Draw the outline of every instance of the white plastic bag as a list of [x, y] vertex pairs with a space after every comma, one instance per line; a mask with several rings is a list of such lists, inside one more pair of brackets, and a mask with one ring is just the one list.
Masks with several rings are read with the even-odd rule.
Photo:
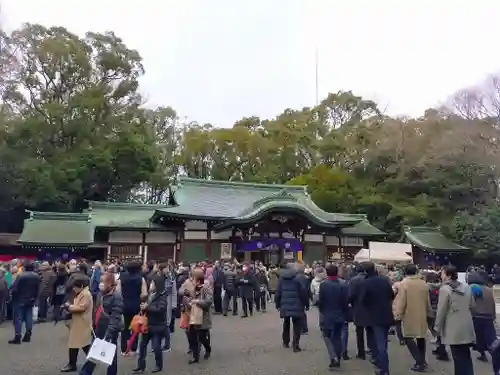
[[116, 345], [101, 339], [96, 338], [93, 342], [87, 356], [87, 360], [97, 364], [101, 363], [108, 366], [112, 364], [116, 353]]
[[226, 293], [225, 289], [223, 288], [222, 287], [221, 295], [221, 299], [224, 300]]
[[32, 320], [34, 321], [38, 320], [38, 306], [34, 305], [36, 306], [33, 306], [32, 311]]

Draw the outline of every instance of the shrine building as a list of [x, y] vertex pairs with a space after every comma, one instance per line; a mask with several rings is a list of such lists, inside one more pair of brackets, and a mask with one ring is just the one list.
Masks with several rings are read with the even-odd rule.
[[385, 233], [372, 226], [364, 215], [325, 212], [314, 203], [308, 194], [306, 186], [280, 185], [204, 180], [181, 177], [175, 187], [171, 189], [167, 205], [102, 202], [91, 201], [82, 213], [31, 212], [18, 241], [21, 245], [20, 253], [44, 259], [82, 257], [93, 259], [140, 257], [146, 260], [172, 260], [186, 262], [236, 258], [241, 261], [261, 260], [266, 264], [297, 260], [309, 263], [315, 260], [350, 260], [358, 250], [368, 245], [368, 241], [383, 238]]

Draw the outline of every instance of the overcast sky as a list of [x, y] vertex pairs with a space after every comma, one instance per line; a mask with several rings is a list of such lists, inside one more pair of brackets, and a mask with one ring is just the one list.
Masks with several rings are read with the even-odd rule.
[[72, 31], [83, 35], [87, 30], [98, 31], [113, 30], [131, 47], [139, 50], [144, 59], [146, 73], [141, 86], [150, 106], [172, 106], [182, 115], [194, 120], [228, 126], [243, 116], [273, 117], [286, 108], [297, 108], [315, 103], [315, 49], [319, 50], [319, 97], [338, 90], [351, 90], [376, 100], [391, 114], [419, 115], [427, 108], [437, 104], [458, 89], [478, 82], [487, 75], [500, 70], [500, 51], [498, 47], [500, 0], [299, 0], [89, 0], [73, 3], [67, 0], [0, 0], [2, 4], [2, 20], [7, 28], [15, 28], [26, 22], [65, 26]]

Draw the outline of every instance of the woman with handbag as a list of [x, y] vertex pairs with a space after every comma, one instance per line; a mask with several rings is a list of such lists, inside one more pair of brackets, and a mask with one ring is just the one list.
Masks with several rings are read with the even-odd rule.
[[65, 309], [71, 316], [69, 323], [69, 335], [68, 339], [69, 355], [69, 359], [68, 364], [60, 372], [73, 372], [77, 370], [77, 360], [79, 351], [81, 348], [86, 355], [88, 353], [92, 339], [92, 323], [93, 301], [86, 279], [76, 279], [73, 283], [73, 290], [76, 295], [72, 304], [67, 303]]
[[132, 373], [143, 373], [146, 368], [146, 359], [148, 345], [151, 341], [154, 354], [156, 365], [152, 373], [157, 373], [163, 370], [163, 363], [162, 340], [165, 334], [165, 328], [168, 326], [166, 318], [167, 308], [167, 296], [165, 288], [165, 280], [163, 275], [156, 275], [153, 279], [150, 285], [150, 293], [147, 302], [141, 304], [141, 313], [147, 316], [147, 330], [141, 334], [140, 343], [139, 354], [137, 366]]
[[[98, 340], [103, 340], [109, 344], [107, 349], [114, 347], [112, 361], [108, 366], [106, 371], [107, 375], [117, 375], [118, 370], [117, 365], [117, 356], [116, 347], [119, 333], [123, 330], [124, 326], [123, 317], [123, 299], [121, 293], [116, 290], [116, 280], [114, 275], [106, 272], [102, 275], [99, 287], [100, 292], [97, 298], [97, 306], [95, 314], [94, 325], [95, 338], [94, 345]], [[89, 357], [80, 370], [80, 375], [92, 375], [96, 367], [96, 363]], [[92, 354], [92, 346], [90, 352]]]
[[202, 269], [195, 269], [193, 272], [193, 286], [190, 290], [186, 289], [186, 293], [183, 300], [185, 311], [189, 316], [189, 320], [188, 337], [190, 349], [193, 357], [189, 362], [191, 364], [199, 362], [201, 345], [205, 348], [205, 353], [204, 358], [207, 359], [211, 356], [210, 332], [212, 321], [211, 307], [213, 300], [213, 293], [211, 288], [205, 282], [204, 273]]

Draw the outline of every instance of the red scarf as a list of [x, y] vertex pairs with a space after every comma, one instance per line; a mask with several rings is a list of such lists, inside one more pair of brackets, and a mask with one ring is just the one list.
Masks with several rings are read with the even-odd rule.
[[336, 281], [338, 280], [338, 276], [328, 276], [328, 280], [332, 281]]

